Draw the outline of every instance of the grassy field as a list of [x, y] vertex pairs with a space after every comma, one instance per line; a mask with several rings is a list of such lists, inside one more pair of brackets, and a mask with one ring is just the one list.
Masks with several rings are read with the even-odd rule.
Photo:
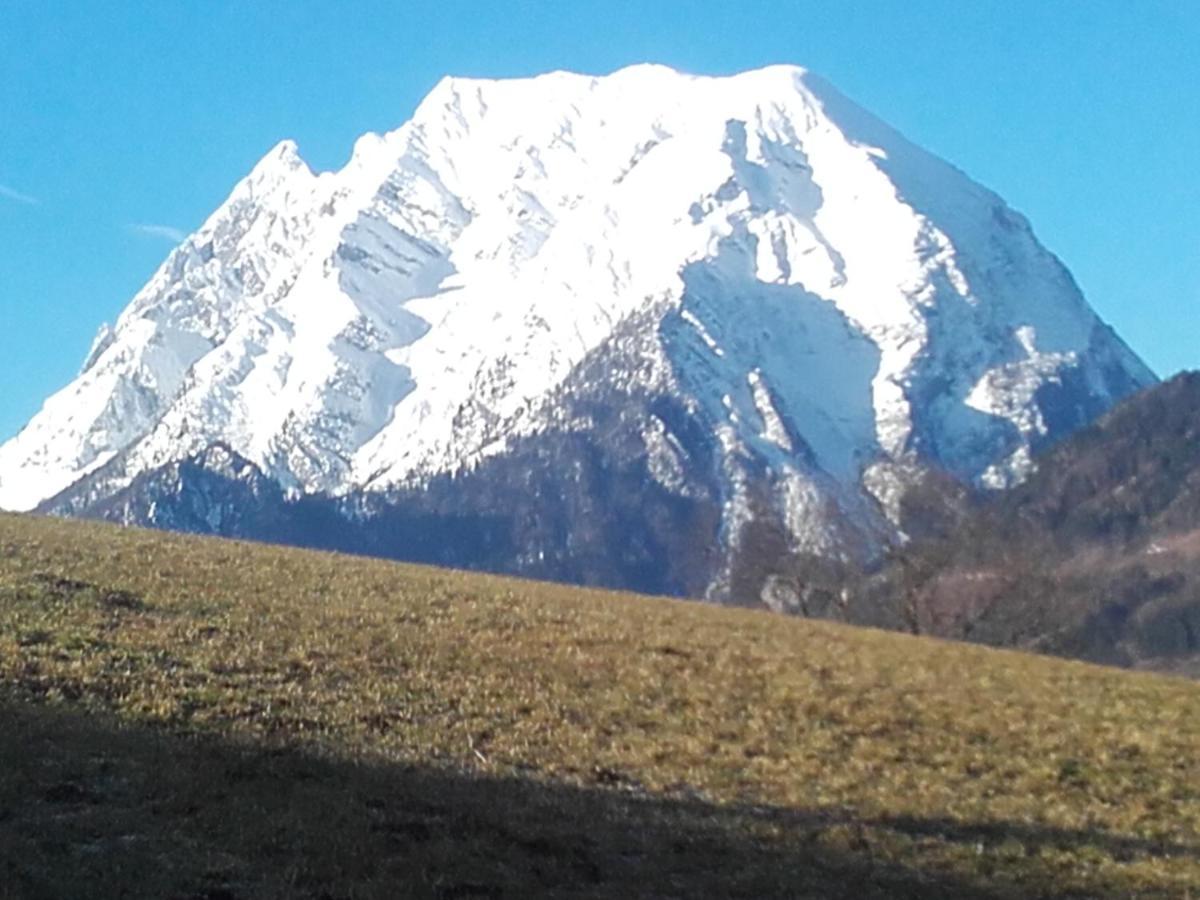
[[274, 548], [27, 517], [0, 516], [0, 897], [288, 898], [612, 896], [627, 897], [1185, 897], [1200, 884], [1200, 683], [770, 615]]

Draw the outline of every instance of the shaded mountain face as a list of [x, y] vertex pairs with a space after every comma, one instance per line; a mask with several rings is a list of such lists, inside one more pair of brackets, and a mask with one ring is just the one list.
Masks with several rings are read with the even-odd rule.
[[1063, 266], [1036, 241], [1027, 222], [995, 195], [917, 147], [804, 70], [780, 66], [726, 78], [699, 78], [641, 65], [600, 79], [563, 73], [516, 81], [443, 80], [398, 131], [362, 137], [342, 171], [313, 174], [287, 141], [270, 152], [196, 233], [179, 246], [111, 328], [102, 329], [80, 375], [0, 450], [0, 506], [277, 539], [593, 583], [757, 603], [752, 564], [766, 533], [784, 550], [858, 567], [876, 561], [901, 534], [901, 499], [933, 469], [991, 489], [1022, 481], [1035, 451], [1086, 423], [1155, 377], [1091, 311]]
[[1200, 414], [1200, 373], [1187, 373], [1137, 395], [1038, 458], [1036, 470], [1024, 484], [1005, 492], [984, 497], [939, 481], [911, 491], [907, 498], [909, 521], [923, 536], [893, 554], [879, 573], [863, 578], [798, 558], [773, 566], [770, 599], [796, 606], [797, 611], [1005, 646], [1014, 646], [1113, 664], [1159, 669], [1200, 676]]

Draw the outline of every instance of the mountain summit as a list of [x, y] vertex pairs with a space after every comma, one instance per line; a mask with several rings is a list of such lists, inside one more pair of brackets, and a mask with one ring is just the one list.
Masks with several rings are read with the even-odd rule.
[[271, 150], [194, 235], [183, 241], [112, 327], [102, 328], [80, 374], [0, 451], [0, 508], [59, 512], [297, 542], [724, 599], [738, 593], [738, 561], [750, 523], [770, 522], [793, 550], [866, 561], [899, 535], [900, 497], [919, 472], [934, 467], [981, 486], [1007, 486], [1027, 476], [1033, 450], [1083, 425], [1155, 377], [1090, 309], [1067, 271], [999, 197], [919, 148], [804, 69], [780, 66], [723, 78], [695, 77], [647, 64], [599, 78], [559, 72], [522, 80], [443, 79], [399, 130], [361, 138], [343, 170], [314, 174], [288, 141]]

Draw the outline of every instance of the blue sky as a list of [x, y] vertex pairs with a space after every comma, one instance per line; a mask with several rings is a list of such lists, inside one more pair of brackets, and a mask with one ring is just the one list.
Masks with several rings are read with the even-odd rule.
[[1067, 262], [1095, 306], [1162, 376], [1200, 362], [1200, 2], [999, 2], [948, 0], [843, 3], [580, 0], [569, 2], [225, 2], [214, 0], [89, 4], [56, 0], [0, 0], [0, 439], [16, 432], [47, 395], [73, 377], [99, 324], [113, 319], [163, 259], [178, 234], [195, 228], [264, 152], [285, 136], [294, 138], [314, 168], [340, 167], [359, 133], [396, 128], [444, 73], [501, 78], [563, 68], [602, 74], [633, 62], [656, 61], [694, 72], [720, 74], [782, 61], [808, 66], [916, 141], [952, 161], [1029, 216], [1042, 241]]

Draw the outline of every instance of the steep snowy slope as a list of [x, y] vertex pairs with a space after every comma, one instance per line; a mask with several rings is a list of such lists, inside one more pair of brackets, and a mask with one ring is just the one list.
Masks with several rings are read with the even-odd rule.
[[[338, 497], [341, 512], [361, 522], [399, 507], [468, 520], [474, 515], [555, 516], [553, 557], [565, 562], [599, 540], [563, 500], [589, 482], [588, 516], [603, 515], [607, 487], [581, 473], [621, 471], [629, 496], [617, 518], [634, 534], [639, 483], [685, 504], [723, 551], [706, 564], [704, 579], [714, 596], [730, 591], [731, 558], [748, 521], [776, 520], [796, 550], [868, 558], [896, 535], [896, 504], [911, 473], [929, 464], [984, 485], [1007, 485], [1027, 475], [1031, 450], [1089, 420], [1154, 377], [1090, 310], [1063, 266], [1037, 243], [1024, 219], [952, 167], [927, 154], [802, 69], [775, 67], [727, 78], [696, 78], [655, 66], [637, 66], [601, 79], [564, 73], [517, 81], [443, 80], [406, 125], [384, 136], [365, 135], [341, 172], [312, 174], [289, 141], [272, 150], [202, 227], [178, 248], [111, 329], [103, 328], [82, 373], [0, 451], [0, 508], [93, 512], [103, 507], [130, 521], [171, 523], [168, 494], [145, 500], [132, 490], [173, 465], [220, 446], [291, 497]], [[562, 574], [516, 540], [512, 557], [457, 562]], [[534, 496], [509, 482], [540, 466], [545, 476]]]

